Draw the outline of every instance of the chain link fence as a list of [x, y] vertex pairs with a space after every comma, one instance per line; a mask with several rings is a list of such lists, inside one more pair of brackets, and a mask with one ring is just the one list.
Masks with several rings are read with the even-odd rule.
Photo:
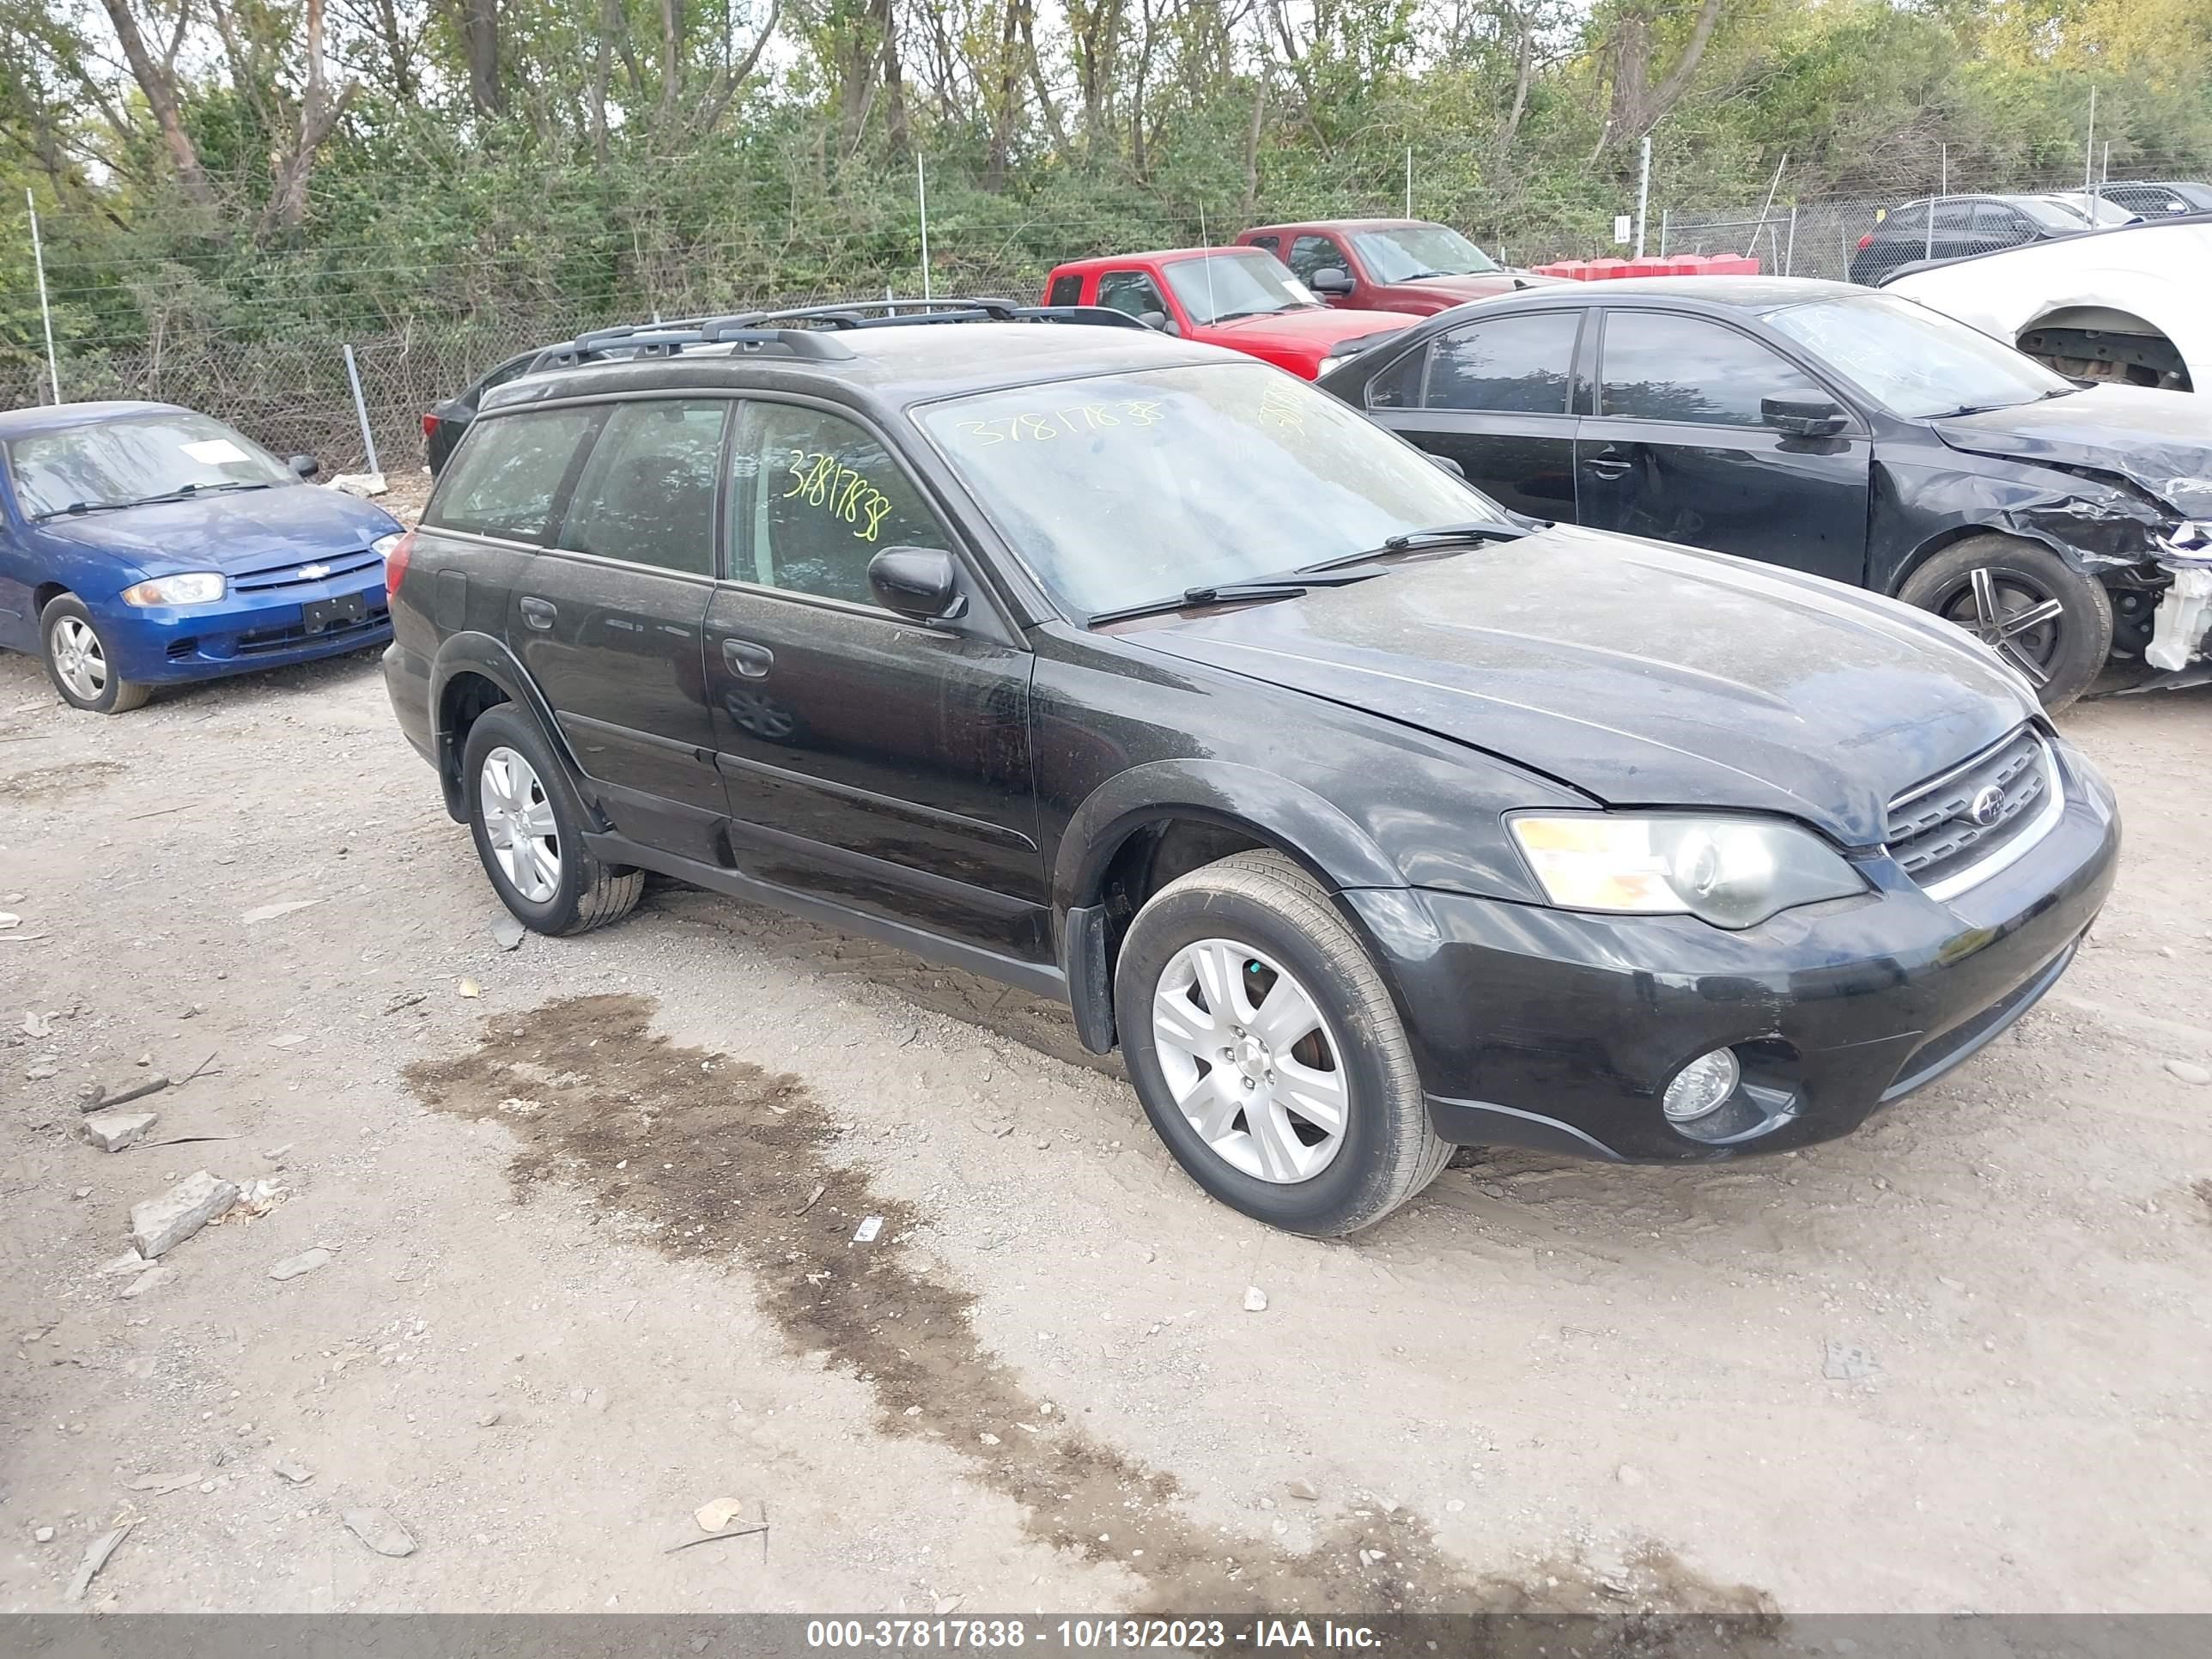
[[[62, 389], [68, 399], [144, 398], [184, 404], [222, 418], [279, 454], [313, 453], [329, 472], [366, 468], [363, 419], [387, 476], [420, 469], [422, 414], [510, 356], [594, 327], [685, 315], [919, 294], [921, 274], [903, 236], [915, 227], [890, 221], [857, 226], [822, 262], [842, 277], [802, 288], [745, 293], [738, 273], [759, 267], [753, 246], [647, 251], [608, 290], [641, 295], [644, 302], [626, 307], [561, 301], [539, 293], [519, 307], [496, 299], [504, 267], [489, 259], [481, 272], [464, 264], [386, 283], [362, 325], [316, 333], [257, 323], [248, 337], [148, 305], [148, 337], [119, 341], [59, 338]], [[1714, 204], [1674, 199], [1655, 180], [1644, 233], [1647, 253], [1752, 253], [1770, 273], [1863, 281], [1897, 264], [2011, 245], [2027, 238], [2025, 222], [1999, 226], [1997, 204], [1960, 199], [1970, 190], [2002, 188], [2021, 194], [2081, 190], [2081, 173], [1960, 179], [1941, 159], [1922, 180], [1917, 166], [1849, 193], [1792, 201], [1778, 187], [1778, 200]], [[1225, 240], [1243, 227], [1232, 218], [1190, 211], [1152, 215], [1143, 226], [975, 220], [931, 228], [931, 291], [1035, 301], [1053, 261], [1125, 246], [1192, 245]], [[1626, 253], [1608, 237], [1550, 223], [1546, 229], [1478, 235], [1488, 251], [1525, 266], [1553, 258]], [[52, 399], [41, 351], [28, 345], [0, 350], [0, 396], [14, 407]], [[1401, 210], [1403, 205], [1316, 190], [1333, 216]], [[2212, 167], [2167, 161], [2162, 177], [2206, 177]], [[345, 345], [354, 348], [362, 398], [357, 411], [346, 374]], [[1277, 203], [1267, 218], [1295, 219]]]

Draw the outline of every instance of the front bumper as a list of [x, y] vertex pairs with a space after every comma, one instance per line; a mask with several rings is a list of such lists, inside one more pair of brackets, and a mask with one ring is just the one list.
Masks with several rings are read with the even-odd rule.
[[[1947, 902], [1931, 899], [1884, 857], [1863, 863], [1872, 893], [1784, 912], [1754, 928], [1732, 933], [1688, 917], [1603, 916], [1429, 890], [1352, 890], [1342, 895], [1364, 924], [1398, 996], [1438, 1133], [1452, 1142], [1518, 1144], [1634, 1162], [1711, 1158], [1802, 1145], [1849, 1133], [1880, 1106], [1935, 1079], [2005, 1029], [2055, 983], [2112, 887], [2119, 842], [2117, 811], [2109, 789], [2076, 751], [2055, 742], [2066, 805], [2054, 828], [2024, 857]], [[1747, 1080], [1728, 1123], [1743, 1131], [1720, 1141], [1684, 1133], [1662, 1117], [1659, 1097], [1682, 1065], [1723, 1046], [1736, 1048]]]
[[[295, 584], [269, 593], [232, 592], [218, 602], [199, 605], [134, 607], [117, 603], [102, 607], [94, 619], [124, 678], [135, 682], [161, 684], [204, 679], [323, 658], [380, 644], [392, 637], [382, 567], [377, 565], [365, 583], [358, 572], [332, 582]], [[352, 610], [357, 599], [360, 617], [325, 617], [325, 611]]]

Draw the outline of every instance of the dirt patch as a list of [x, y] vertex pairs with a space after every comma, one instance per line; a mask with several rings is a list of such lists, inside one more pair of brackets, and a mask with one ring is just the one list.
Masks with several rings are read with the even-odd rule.
[[[1405, 1508], [1374, 1502], [1346, 1513], [1310, 1549], [1293, 1553], [1195, 1524], [1179, 1508], [1176, 1480], [1109, 1447], [1023, 1386], [974, 1334], [972, 1293], [939, 1277], [913, 1243], [921, 1218], [908, 1204], [872, 1193], [865, 1171], [832, 1161], [837, 1126], [798, 1079], [654, 1036], [649, 999], [617, 995], [570, 999], [490, 1020], [475, 1052], [407, 1068], [410, 1086], [435, 1109], [507, 1123], [522, 1141], [509, 1173], [524, 1196], [543, 1182], [575, 1182], [599, 1200], [600, 1220], [677, 1259], [735, 1261], [753, 1277], [763, 1303], [795, 1351], [818, 1355], [872, 1388], [878, 1432], [942, 1442], [967, 1460], [975, 1478], [1022, 1504], [1028, 1530], [1056, 1547], [1121, 1566], [1146, 1584], [1146, 1610], [1369, 1612], [1620, 1610], [1635, 1605], [1764, 1613], [1770, 1604], [1759, 1591], [1701, 1582], [1662, 1550], [1648, 1549], [1605, 1577], [1571, 1564], [1545, 1568], [1527, 1583], [1477, 1580], [1463, 1574], [1437, 1550], [1429, 1522]], [[872, 1243], [854, 1238], [869, 1217], [881, 1218]]]
[[102, 783], [128, 770], [123, 763], [87, 760], [29, 769], [0, 777], [0, 799], [26, 800], [55, 798]]

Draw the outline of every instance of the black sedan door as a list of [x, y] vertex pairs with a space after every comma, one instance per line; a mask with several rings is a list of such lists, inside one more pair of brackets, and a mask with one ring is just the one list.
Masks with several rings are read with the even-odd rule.
[[1579, 520], [1586, 526], [1737, 554], [1858, 585], [1865, 577], [1872, 443], [1855, 416], [1844, 432], [1828, 437], [1799, 437], [1767, 423], [1762, 400], [1843, 405], [1828, 389], [1748, 333], [1705, 317], [1618, 307], [1603, 315], [1596, 412], [1579, 423], [1575, 447]]
[[733, 460], [732, 521], [726, 570], [706, 619], [707, 666], [720, 766], [726, 785], [732, 854], [744, 873], [894, 921], [912, 922], [1000, 956], [1036, 963], [1052, 955], [1042, 861], [1036, 842], [1028, 720], [1032, 653], [975, 615], [939, 629], [897, 617], [875, 601], [866, 574], [874, 555], [894, 545], [954, 548], [926, 499], [878, 437], [847, 416], [810, 405], [763, 401], [749, 405]]
[[1540, 519], [1572, 521], [1576, 516], [1575, 417], [1569, 411], [1572, 368], [1583, 311], [1519, 312], [1465, 325], [1434, 337], [1427, 349], [1381, 372], [1369, 386], [1369, 412], [1373, 419], [1425, 450], [1458, 463], [1468, 482], [1507, 507]]

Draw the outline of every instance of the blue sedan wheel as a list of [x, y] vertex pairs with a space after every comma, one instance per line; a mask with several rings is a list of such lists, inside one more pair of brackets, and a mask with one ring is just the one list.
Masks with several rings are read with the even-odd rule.
[[41, 615], [46, 663], [51, 679], [64, 699], [74, 707], [93, 712], [115, 714], [141, 707], [151, 694], [148, 685], [123, 679], [114, 668], [109, 653], [85, 606], [72, 595], [63, 595], [48, 603]]

